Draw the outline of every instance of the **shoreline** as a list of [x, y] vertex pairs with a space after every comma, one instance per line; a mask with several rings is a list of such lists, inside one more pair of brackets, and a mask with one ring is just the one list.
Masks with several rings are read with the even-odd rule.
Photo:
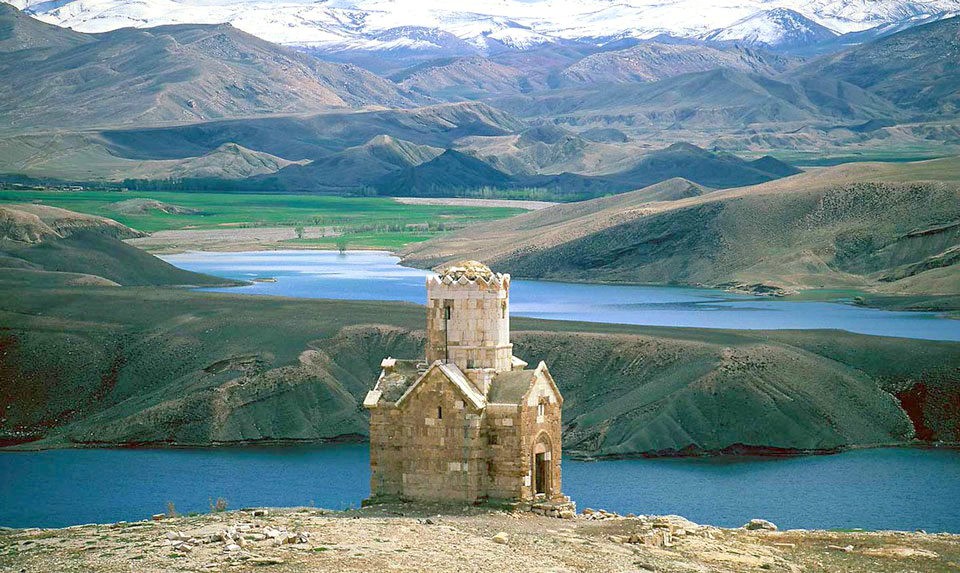
[[[855, 451], [889, 449], [942, 450], [960, 450], [960, 442], [925, 442], [916, 440], [909, 442], [894, 442], [883, 444], [852, 444], [837, 448], [819, 449], [800, 449], [769, 446], [753, 446], [735, 445], [719, 450], [697, 450], [693, 449], [646, 452], [626, 454], [603, 454], [597, 455], [576, 451], [564, 451], [564, 458], [581, 462], [680, 459], [724, 460], [743, 459], [791, 459], [818, 456], [831, 456]], [[322, 439], [273, 439], [226, 442], [194, 443], [149, 442], [129, 443], [86, 442], [82, 443], [52, 443], [31, 447], [36, 442], [42, 442], [44, 438], [0, 445], [0, 455], [7, 453], [34, 453], [59, 450], [199, 450], [273, 448], [318, 448], [342, 445], [369, 445], [368, 437], [359, 435], [345, 435]]]
[[[917, 312], [930, 312], [949, 319], [960, 319], [960, 296], [944, 294], [938, 295], [904, 295], [881, 293], [858, 289], [836, 288], [802, 288], [782, 293], [756, 292], [733, 286], [674, 283], [643, 283], [624, 281], [584, 280], [570, 279], [560, 280], [516, 275], [513, 279], [565, 284], [571, 284], [695, 289], [712, 291], [716, 293], [751, 299], [776, 300], [787, 302], [828, 302], [888, 311]], [[127, 239], [125, 242], [143, 249], [152, 255], [160, 257], [170, 255], [207, 252], [216, 253], [230, 253], [288, 251], [312, 251], [336, 253], [336, 249], [322, 248], [306, 245], [266, 243], [247, 244], [243, 243], [229, 243], [205, 246], [201, 245], [185, 245], [166, 248], [152, 248], [142, 246], [141, 242], [148, 238]], [[345, 254], [352, 252], [383, 252], [400, 259], [397, 264], [402, 267], [421, 270], [430, 270], [421, 266], [405, 264], [401, 252], [380, 247], [360, 247], [349, 248]]]

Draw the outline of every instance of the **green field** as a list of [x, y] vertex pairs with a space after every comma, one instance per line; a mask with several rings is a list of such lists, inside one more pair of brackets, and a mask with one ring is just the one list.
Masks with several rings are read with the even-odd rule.
[[[522, 213], [520, 209], [497, 207], [421, 205], [400, 204], [391, 198], [371, 197], [347, 197], [281, 194], [239, 194], [88, 190], [78, 191], [36, 190], [0, 190], [0, 203], [38, 203], [113, 219], [141, 231], [152, 232], [175, 229], [210, 229], [228, 227], [266, 227], [287, 226], [324, 227], [345, 234], [349, 248], [398, 248], [474, 222], [499, 219]], [[132, 213], [119, 210], [116, 204], [134, 199], [150, 199], [196, 212], [170, 213], [155, 209]], [[319, 239], [308, 235], [301, 240], [291, 241], [306, 246], [329, 247], [336, 246], [334, 237]]]

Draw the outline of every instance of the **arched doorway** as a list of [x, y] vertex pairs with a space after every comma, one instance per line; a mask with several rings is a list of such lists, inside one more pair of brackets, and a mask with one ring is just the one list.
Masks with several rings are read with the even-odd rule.
[[544, 495], [549, 498], [552, 494], [553, 482], [553, 469], [552, 442], [549, 435], [544, 431], [538, 435], [533, 447], [531, 465], [531, 469], [533, 492], [534, 495]]

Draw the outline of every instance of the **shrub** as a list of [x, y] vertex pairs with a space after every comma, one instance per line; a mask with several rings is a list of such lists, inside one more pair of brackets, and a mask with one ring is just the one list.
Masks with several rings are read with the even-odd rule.
[[227, 510], [228, 506], [227, 500], [221, 497], [218, 497], [215, 502], [211, 497], [210, 502], [210, 508], [211, 512], [215, 513], [224, 512]]

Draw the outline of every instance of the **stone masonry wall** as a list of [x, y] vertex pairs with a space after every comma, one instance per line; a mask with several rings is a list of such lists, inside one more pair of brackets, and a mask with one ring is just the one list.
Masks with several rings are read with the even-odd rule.
[[[556, 399], [545, 376], [539, 373], [535, 386], [531, 390], [524, 405], [520, 411], [519, 434], [522, 438], [522, 450], [519, 458], [526, 460], [529, 478], [525, 483], [521, 495], [522, 499], [531, 499], [534, 495], [534, 484], [533, 465], [538, 443], [548, 443], [545, 453], [549, 459], [549, 483], [547, 499], [551, 501], [562, 499], [561, 467], [562, 457], [562, 429], [561, 424], [562, 402]], [[543, 402], [543, 415], [538, 417], [539, 405]]]
[[[561, 499], [561, 403], [554, 395], [545, 377], [541, 373], [524, 403], [519, 405], [490, 404], [482, 411], [476, 411], [436, 369], [417, 386], [400, 407], [383, 405], [371, 411], [371, 490], [375, 495], [417, 500], [475, 501], [486, 498], [493, 500], [533, 500], [535, 491], [534, 459], [538, 449], [544, 451], [548, 460], [548, 500]], [[543, 416], [537, 415], [542, 402]]]
[[444, 360], [452, 361], [463, 370], [470, 368], [494, 368], [497, 372], [511, 369], [512, 346], [509, 340], [509, 276], [489, 284], [446, 284], [432, 277], [427, 279], [427, 361]]
[[378, 495], [400, 496], [406, 499], [472, 501], [484, 496], [487, 471], [486, 439], [482, 430], [482, 412], [477, 412], [436, 369], [413, 389], [412, 393], [400, 407], [380, 407], [371, 412], [371, 490]]

